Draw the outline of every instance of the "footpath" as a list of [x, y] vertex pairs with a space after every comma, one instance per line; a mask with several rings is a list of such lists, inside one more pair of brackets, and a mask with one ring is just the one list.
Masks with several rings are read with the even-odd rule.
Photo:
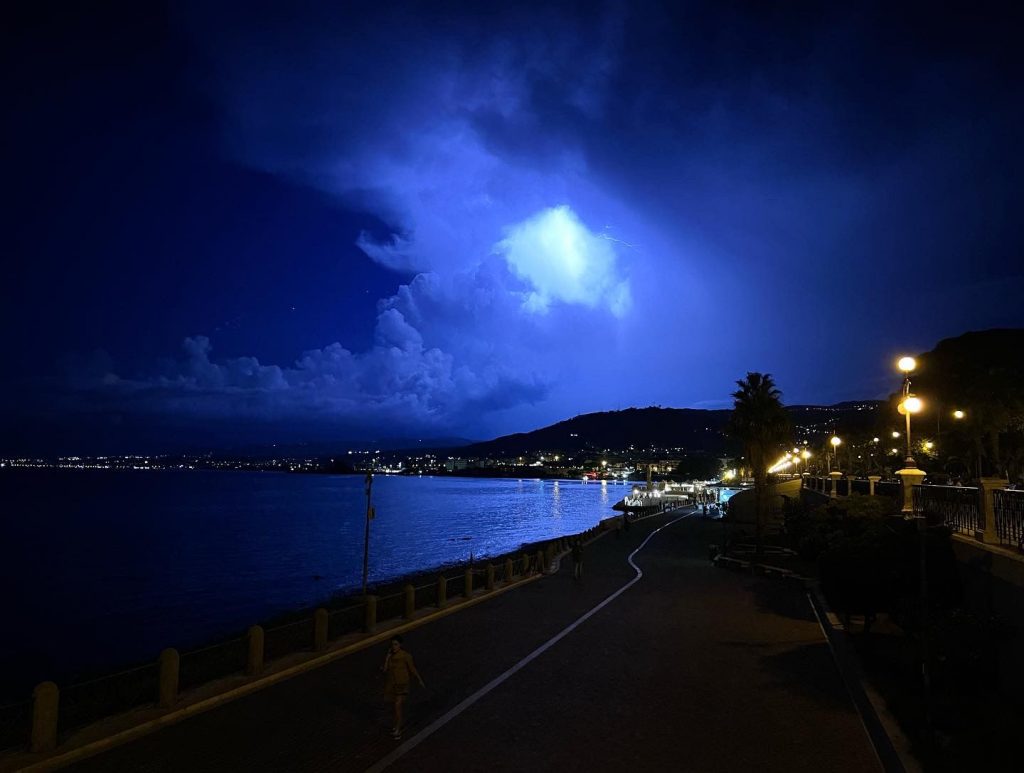
[[[75, 771], [361, 771], [384, 768], [397, 771], [616, 770], [729, 771], [871, 771], [880, 769], [861, 722], [845, 690], [802, 587], [714, 568], [707, 559], [707, 543], [716, 541], [719, 526], [676, 512], [635, 523], [627, 535], [606, 534], [584, 548], [584, 579], [573, 581], [571, 559], [564, 557], [559, 572], [413, 630], [403, 637], [428, 687], [414, 687], [407, 706], [408, 725], [402, 741], [390, 739], [390, 707], [383, 696], [383, 645], [347, 656], [66, 768]], [[663, 527], [634, 558], [644, 577], [477, 699], [466, 701], [544, 646], [637, 575], [627, 558], [657, 527]]]

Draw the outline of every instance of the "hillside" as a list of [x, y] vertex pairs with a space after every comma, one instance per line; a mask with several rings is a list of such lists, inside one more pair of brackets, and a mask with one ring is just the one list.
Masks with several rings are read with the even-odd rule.
[[[549, 451], [567, 453], [589, 449], [664, 448], [677, 448], [708, 453], [723, 453], [734, 451], [734, 444], [724, 433], [731, 411], [650, 407], [586, 414], [526, 433], [518, 433], [467, 446], [459, 451], [468, 456], [499, 456]], [[798, 438], [802, 439], [827, 432], [836, 426], [848, 428], [871, 426], [880, 401], [863, 401], [829, 406], [787, 406]]]

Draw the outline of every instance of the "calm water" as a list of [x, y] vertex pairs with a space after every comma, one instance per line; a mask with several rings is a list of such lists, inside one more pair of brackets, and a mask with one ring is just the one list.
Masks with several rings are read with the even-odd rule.
[[[363, 477], [203, 471], [134, 472], [6, 470], [0, 471], [0, 578], [5, 609], [0, 615], [5, 632], [0, 637], [0, 694], [36, 681], [153, 658], [165, 646], [187, 648], [283, 612], [315, 604], [335, 592], [360, 586], [365, 504]], [[377, 518], [371, 523], [370, 582], [379, 582], [433, 566], [503, 553], [530, 542], [581, 531], [612, 514], [611, 506], [622, 497], [627, 487], [565, 481], [376, 477], [373, 490]]]

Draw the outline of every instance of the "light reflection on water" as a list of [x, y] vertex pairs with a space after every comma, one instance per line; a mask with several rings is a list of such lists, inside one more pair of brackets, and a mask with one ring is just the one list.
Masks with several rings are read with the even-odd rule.
[[[186, 646], [292, 609], [313, 605], [338, 590], [359, 588], [366, 504], [362, 477], [229, 472], [1, 471], [0, 479], [0, 583], [21, 588], [10, 611], [14, 630], [27, 631], [20, 644], [0, 643], [0, 674], [13, 661], [24, 662], [21, 646], [52, 668], [76, 646], [89, 662], [101, 653], [115, 662], [152, 655], [164, 646]], [[442, 564], [485, 558], [518, 549], [520, 545], [582, 531], [613, 514], [611, 507], [627, 490], [626, 486], [570, 481], [376, 476], [372, 491], [377, 517], [371, 524], [370, 579], [379, 582]]]

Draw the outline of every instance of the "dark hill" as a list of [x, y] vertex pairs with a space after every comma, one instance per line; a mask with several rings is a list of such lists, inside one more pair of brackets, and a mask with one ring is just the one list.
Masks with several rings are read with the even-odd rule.
[[[572, 452], [586, 450], [611, 450], [659, 448], [683, 449], [694, 452], [723, 453], [735, 450], [734, 443], [724, 434], [730, 411], [649, 407], [585, 414], [531, 432], [514, 434], [467, 446], [459, 451], [468, 456], [503, 456], [541, 452]], [[872, 425], [879, 401], [864, 401], [838, 404], [834, 406], [793, 406], [787, 408], [799, 438], [830, 431], [837, 426], [848, 430]]]

